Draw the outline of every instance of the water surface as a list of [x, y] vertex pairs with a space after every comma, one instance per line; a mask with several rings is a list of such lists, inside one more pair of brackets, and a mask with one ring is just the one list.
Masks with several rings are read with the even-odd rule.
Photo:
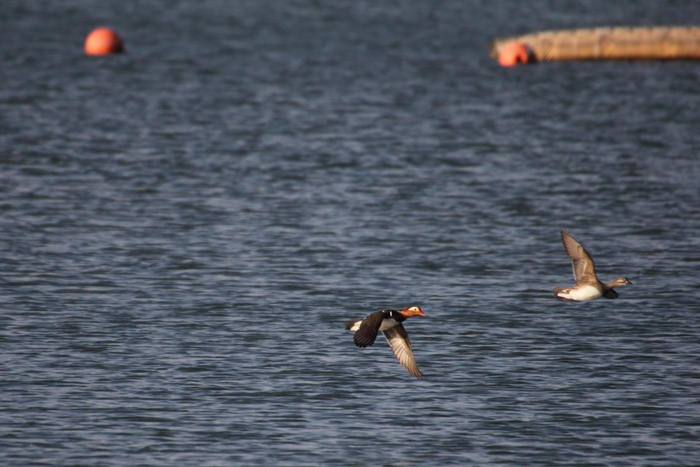
[[[525, 9], [517, 2], [406, 2], [388, 5], [360, 2], [318, 5], [313, 2], [139, 2], [133, 3], [11, 2], [1, 20], [0, 161], [0, 459], [7, 465], [52, 464], [485, 465], [691, 465], [697, 461], [700, 418], [700, 299], [699, 68], [695, 62], [578, 62], [501, 69], [486, 53], [491, 38], [541, 29], [619, 24], [698, 24], [699, 12], [691, 4], [574, 2]], [[381, 309], [419, 304], [427, 314], [406, 323], [424, 380], [415, 380], [397, 363], [381, 337], [371, 349], [357, 349], [342, 323]], [[574, 283], [558, 232], [564, 227], [592, 253], [602, 280], [626, 275], [634, 284], [619, 289], [620, 299], [567, 304], [553, 299], [552, 288]], [[89, 30], [102, 23], [116, 27], [125, 39], [126, 55], [99, 58], [82, 56], [82, 41]]]

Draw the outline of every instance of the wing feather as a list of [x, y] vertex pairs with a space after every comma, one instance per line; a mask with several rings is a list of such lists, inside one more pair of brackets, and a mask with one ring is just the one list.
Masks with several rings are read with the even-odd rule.
[[571, 259], [574, 277], [577, 284], [591, 282], [597, 282], [594, 266], [594, 261], [588, 252], [572, 237], [565, 231], [561, 230], [562, 242], [568, 255]]
[[400, 364], [406, 368], [410, 374], [418, 378], [422, 377], [422, 374], [418, 368], [415, 359], [407, 333], [403, 325], [400, 323], [394, 327], [384, 331], [384, 334], [393, 352]]
[[372, 345], [375, 341], [382, 321], [384, 317], [384, 311], [380, 311], [368, 315], [361, 323], [359, 328], [354, 335], [354, 344], [359, 347], [364, 347]]

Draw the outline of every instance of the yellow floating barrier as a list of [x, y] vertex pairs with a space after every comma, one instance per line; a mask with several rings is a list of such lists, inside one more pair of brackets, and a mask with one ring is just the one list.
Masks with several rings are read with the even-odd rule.
[[512, 42], [522, 43], [532, 50], [534, 57], [529, 61], [582, 60], [617, 59], [622, 60], [634, 59], [645, 60], [700, 59], [700, 26], [667, 26], [665, 27], [603, 27], [587, 29], [559, 30], [545, 31], [514, 37], [495, 39], [490, 48], [492, 57], [502, 62], [501, 53], [508, 53], [506, 45]]

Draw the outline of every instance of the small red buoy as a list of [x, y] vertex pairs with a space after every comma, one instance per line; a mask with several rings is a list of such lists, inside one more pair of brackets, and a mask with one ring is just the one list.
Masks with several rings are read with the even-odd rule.
[[533, 50], [529, 45], [517, 41], [507, 42], [501, 49], [498, 58], [501, 66], [514, 66], [518, 64], [535, 63], [537, 59]]
[[123, 43], [121, 37], [113, 30], [105, 27], [101, 27], [92, 31], [86, 38], [84, 48], [87, 55], [104, 55], [123, 52]]

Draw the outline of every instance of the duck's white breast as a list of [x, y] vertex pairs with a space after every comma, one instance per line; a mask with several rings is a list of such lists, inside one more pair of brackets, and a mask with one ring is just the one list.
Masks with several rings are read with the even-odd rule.
[[586, 285], [579, 287], [574, 287], [565, 291], [558, 292], [558, 296], [572, 300], [582, 301], [594, 299], [598, 298], [602, 296], [602, 292], [597, 288], [591, 285]]
[[398, 323], [398, 322], [391, 318], [387, 318], [382, 321], [382, 322], [379, 328], [379, 331], [383, 331], [395, 327]]

